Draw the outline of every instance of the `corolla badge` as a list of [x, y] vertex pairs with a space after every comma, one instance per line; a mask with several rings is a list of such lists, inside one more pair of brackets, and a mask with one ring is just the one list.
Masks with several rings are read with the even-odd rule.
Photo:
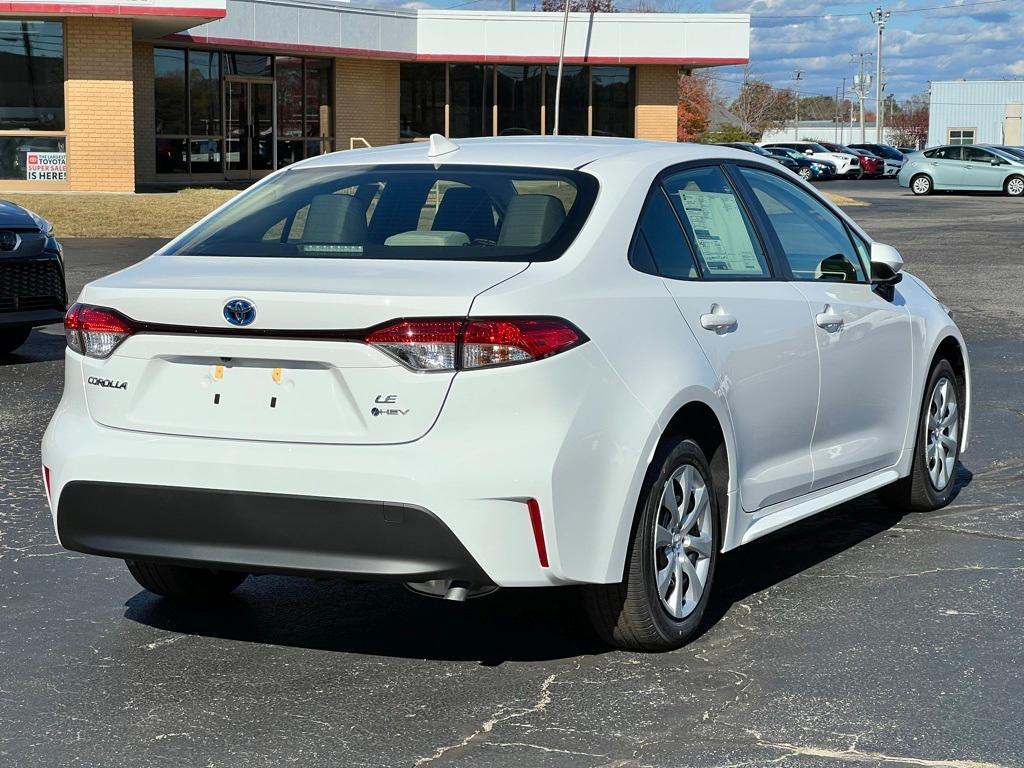
[[223, 313], [224, 318], [229, 323], [236, 326], [246, 326], [251, 324], [255, 320], [256, 314], [256, 307], [251, 301], [241, 298], [235, 298], [227, 301], [224, 306]]

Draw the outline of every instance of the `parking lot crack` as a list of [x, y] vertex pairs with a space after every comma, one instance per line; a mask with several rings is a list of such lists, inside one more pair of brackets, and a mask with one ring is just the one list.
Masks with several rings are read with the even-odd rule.
[[480, 725], [477, 729], [457, 743], [440, 747], [431, 755], [419, 758], [414, 762], [414, 766], [428, 765], [435, 762], [450, 752], [461, 750], [479, 742], [497, 726], [504, 723], [544, 711], [552, 701], [551, 687], [560, 673], [553, 673], [545, 678], [541, 685], [536, 701], [531, 706], [512, 709], [502, 706]]
[[757, 741], [759, 746], [787, 751], [792, 756], [816, 757], [846, 762], [861, 762], [886, 763], [921, 766], [929, 768], [1004, 768], [997, 763], [950, 759], [931, 759], [889, 755], [884, 753], [860, 751], [853, 744], [847, 750], [837, 750], [819, 747], [761, 741]]

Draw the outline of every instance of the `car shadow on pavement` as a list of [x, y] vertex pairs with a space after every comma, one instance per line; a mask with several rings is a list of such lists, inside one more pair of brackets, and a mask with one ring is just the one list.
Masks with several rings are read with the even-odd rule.
[[65, 357], [66, 342], [63, 332], [59, 325], [48, 326], [44, 329], [34, 329], [25, 343], [14, 352], [6, 354], [0, 353], [0, 366], [15, 365], [61, 360]]
[[[577, 587], [500, 590], [492, 595], [455, 603], [414, 595], [399, 584], [322, 580], [267, 575], [249, 578], [233, 595], [205, 606], [185, 605], [141, 591], [126, 602], [125, 618], [163, 631], [281, 646], [399, 658], [478, 662], [485, 666], [496, 666], [508, 661], [548, 661], [609, 652], [589, 628]], [[734, 604], [784, 581], [886, 531], [914, 513], [892, 511], [871, 495], [809, 518], [727, 554], [720, 559], [715, 592], [706, 614], [705, 629], [715, 625]], [[957, 481], [957, 493], [971, 481], [972, 474], [961, 465]]]
[[[715, 591], [705, 615], [705, 631], [719, 621], [734, 604], [814, 567], [838, 554], [887, 531], [903, 521], [930, 514], [896, 510], [889, 507], [875, 494], [870, 494], [784, 528], [726, 554], [719, 560]], [[973, 472], [959, 464], [952, 502], [973, 481]]]

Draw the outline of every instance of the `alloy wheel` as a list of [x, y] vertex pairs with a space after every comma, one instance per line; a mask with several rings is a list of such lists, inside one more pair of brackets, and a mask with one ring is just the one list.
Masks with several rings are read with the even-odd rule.
[[940, 492], [947, 487], [953, 477], [958, 448], [959, 426], [958, 400], [954, 383], [948, 378], [944, 376], [935, 383], [931, 395], [928, 412], [925, 456], [929, 476], [934, 489]]
[[811, 169], [807, 167], [804, 167], [799, 170], [799, 174], [803, 179], [807, 180], [811, 180], [813, 175]]
[[686, 464], [676, 469], [663, 486], [658, 513], [655, 517], [654, 560], [656, 587], [662, 606], [671, 617], [677, 620], [685, 619], [696, 608], [706, 587], [714, 543], [713, 536], [712, 510], [707, 487], [701, 473], [692, 465]]
[[913, 180], [913, 191], [917, 194], [926, 194], [930, 191], [931, 183], [927, 177], [921, 176]]
[[1014, 177], [1007, 182], [1007, 193], [1012, 196], [1019, 196], [1024, 195], [1024, 179], [1018, 177]]

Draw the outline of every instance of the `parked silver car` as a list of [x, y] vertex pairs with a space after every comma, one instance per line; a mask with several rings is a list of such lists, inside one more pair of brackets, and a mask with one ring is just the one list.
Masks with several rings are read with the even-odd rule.
[[916, 195], [926, 195], [936, 190], [993, 191], [1003, 191], [1006, 195], [1017, 197], [1024, 196], [1024, 158], [996, 147], [984, 145], [943, 145], [912, 154], [897, 176], [900, 186], [907, 187]]

